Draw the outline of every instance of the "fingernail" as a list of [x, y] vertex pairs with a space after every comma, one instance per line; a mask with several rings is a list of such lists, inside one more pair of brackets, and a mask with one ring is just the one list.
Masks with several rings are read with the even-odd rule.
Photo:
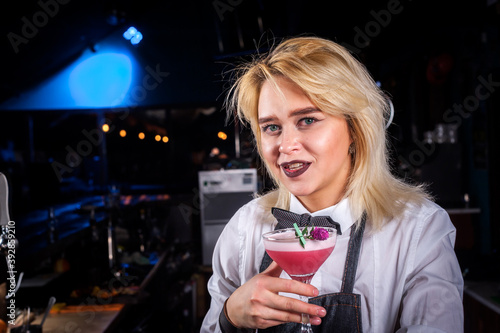
[[310, 319], [310, 323], [313, 325], [320, 325], [321, 323], [321, 319], [317, 317], [311, 317]]
[[317, 314], [322, 317], [326, 315], [326, 310], [323, 308], [319, 309], [318, 308]]

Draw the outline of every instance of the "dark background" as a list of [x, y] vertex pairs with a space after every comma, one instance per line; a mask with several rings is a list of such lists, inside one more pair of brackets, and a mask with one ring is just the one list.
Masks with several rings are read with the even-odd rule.
[[[498, 135], [500, 71], [500, 52], [499, 33], [500, 7], [497, 1], [323, 1], [220, 0], [212, 1], [117, 1], [10, 1], [8, 9], [1, 10], [0, 115], [0, 171], [8, 175], [10, 186], [11, 219], [18, 219], [31, 211], [97, 194], [106, 194], [112, 185], [118, 186], [123, 193], [160, 193], [196, 195], [198, 170], [241, 167], [259, 165], [248, 130], [232, 122], [226, 124], [222, 104], [229, 81], [229, 72], [239, 61], [266, 50], [276, 41], [289, 36], [312, 35], [331, 39], [347, 47], [364, 64], [393, 102], [396, 114], [388, 131], [390, 135], [391, 162], [395, 172], [404, 179], [427, 182], [440, 205], [455, 212], [452, 218], [457, 227], [457, 252], [463, 268], [471, 279], [498, 279], [498, 248], [500, 239]], [[164, 83], [137, 104], [116, 108], [48, 108], [43, 104], [20, 108], [9, 102], [23, 100], [31, 89], [72, 63], [85, 51], [92, 50], [98, 54], [101, 42], [126, 30], [132, 24], [144, 33], [144, 41], [131, 49], [143, 63], [153, 68], [157, 65], [169, 74]], [[90, 153], [61, 175], [54, 170], [54, 160], [67, 166], [75, 156], [69, 156], [67, 147], [76, 149], [83, 140], [89, 140], [81, 133], [95, 130], [105, 118], [117, 129], [101, 137]], [[16, 51], [9, 40], [9, 33], [22, 34], [27, 19], [30, 23], [43, 8], [50, 8], [52, 15]], [[424, 143], [424, 133], [435, 130], [439, 124], [456, 126], [456, 142]], [[170, 141], [165, 144], [135, 138], [139, 131], [168, 135]], [[129, 134], [125, 139], [118, 136], [118, 129], [126, 129]], [[224, 142], [216, 136], [222, 130], [229, 136]], [[219, 148], [220, 154], [211, 156], [213, 147]], [[239, 149], [235, 148], [236, 137], [242, 142]]]
[[[31, 89], [72, 63], [85, 51], [91, 49], [98, 54], [100, 42], [125, 31], [132, 24], [143, 32], [144, 40], [133, 50], [142, 63], [169, 73], [163, 83], [138, 103], [120, 108], [95, 108], [51, 109], [43, 103], [17, 109], [15, 104], [0, 104], [0, 148], [14, 158], [0, 160], [2, 171], [8, 175], [11, 182], [13, 218], [30, 210], [95, 192], [104, 191], [114, 183], [125, 189], [135, 185], [155, 186], [169, 192], [191, 192], [197, 185], [197, 171], [211, 167], [247, 165], [256, 161], [247, 132], [231, 123], [226, 126], [222, 104], [234, 65], [285, 37], [300, 35], [313, 35], [329, 38], [349, 48], [365, 65], [391, 98], [395, 107], [395, 116], [389, 130], [394, 171], [403, 177], [428, 182], [439, 203], [446, 207], [463, 207], [464, 193], [469, 195], [469, 205], [480, 208], [482, 213], [476, 226], [476, 242], [483, 253], [495, 252], [499, 232], [498, 214], [494, 203], [498, 197], [497, 162], [494, 143], [499, 138], [493, 128], [498, 116], [497, 80], [499, 67], [498, 4], [494, 1], [376, 1], [364, 2], [274, 1], [66, 1], [17, 1], [1, 12], [2, 49], [0, 102], [23, 101]], [[69, 156], [69, 149], [76, 150], [85, 138], [81, 132], [94, 130], [104, 118], [117, 128], [106, 135], [103, 145], [93, 146], [89, 154], [80, 159]], [[437, 124], [456, 125], [457, 143], [452, 145], [424, 144], [424, 132], [434, 130]], [[167, 144], [135, 139], [139, 131], [168, 135], [170, 140]], [[239, 155], [235, 150], [235, 132], [246, 147]], [[223, 158], [211, 160], [209, 155], [213, 147], [218, 147]], [[14, 47], [10, 38], [14, 34], [25, 39]], [[118, 129], [124, 128], [129, 134], [125, 139], [118, 137]], [[223, 142], [217, 136], [218, 131], [225, 131], [229, 138]], [[35, 31], [25, 27], [27, 22], [39, 24]], [[76, 166], [64, 169], [72, 158], [77, 160]], [[478, 88], [480, 93], [488, 97], [478, 98]]]

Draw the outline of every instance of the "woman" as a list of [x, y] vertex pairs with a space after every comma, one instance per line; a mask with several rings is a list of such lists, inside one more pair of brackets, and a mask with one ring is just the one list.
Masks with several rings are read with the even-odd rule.
[[[296, 332], [303, 312], [311, 315], [311, 322], [320, 332], [463, 332], [463, 311], [462, 304], [463, 280], [454, 250], [455, 229], [446, 212], [430, 200], [422, 187], [407, 184], [394, 177], [389, 168], [384, 119], [388, 110], [387, 101], [365, 68], [342, 47], [330, 41], [313, 37], [300, 37], [284, 41], [268, 53], [242, 68], [228, 97], [228, 110], [236, 109], [240, 119], [250, 123], [261, 156], [269, 173], [275, 181], [277, 189], [252, 201], [238, 210], [224, 229], [214, 250], [213, 274], [207, 286], [211, 295], [211, 306], [202, 324], [202, 332], [222, 331], [228, 332], [243, 328], [275, 332]], [[310, 285], [290, 280], [277, 264], [266, 259], [261, 234], [274, 229], [278, 223], [271, 213], [272, 206], [296, 213], [329, 216], [342, 227], [335, 249], [314, 277]], [[299, 300], [297, 294], [311, 297], [309, 304]]]

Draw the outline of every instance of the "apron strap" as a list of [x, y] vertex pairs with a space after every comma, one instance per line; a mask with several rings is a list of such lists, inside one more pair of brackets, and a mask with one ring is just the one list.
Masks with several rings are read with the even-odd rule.
[[352, 293], [354, 285], [358, 262], [361, 245], [366, 222], [366, 213], [364, 213], [361, 220], [360, 225], [356, 228], [354, 224], [351, 229], [350, 237], [344, 270], [342, 282], [341, 293]]
[[272, 260], [266, 251], [265, 250], [264, 255], [259, 269], [259, 273], [261, 273], [269, 267], [269, 266], [272, 262]]

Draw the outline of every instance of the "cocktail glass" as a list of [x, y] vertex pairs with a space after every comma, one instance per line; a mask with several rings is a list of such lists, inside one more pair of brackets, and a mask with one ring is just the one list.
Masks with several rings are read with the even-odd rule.
[[[294, 228], [281, 229], [263, 234], [264, 245], [267, 253], [292, 279], [309, 284], [317, 271], [333, 251], [336, 243], [337, 231], [335, 228], [323, 227], [328, 233], [328, 238], [324, 240], [307, 239], [304, 246], [301, 244]], [[312, 332], [309, 315], [302, 313], [302, 319], [301, 332], [308, 333]], [[308, 296], [298, 295], [303, 302], [308, 302]]]

